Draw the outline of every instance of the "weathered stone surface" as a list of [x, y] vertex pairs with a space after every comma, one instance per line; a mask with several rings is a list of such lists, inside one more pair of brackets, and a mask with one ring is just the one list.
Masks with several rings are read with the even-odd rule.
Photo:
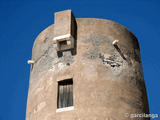
[[[70, 51], [64, 52], [64, 55], [62, 57], [58, 57], [53, 42], [54, 35], [53, 33], [54, 29], [54, 25], [51, 25], [40, 34], [35, 41], [33, 48], [32, 58], [35, 62], [31, 71], [30, 80], [30, 84], [28, 96], [27, 112], [26, 116], [26, 120], [126, 120], [130, 118], [125, 118], [125, 113], [147, 113], [149, 112], [148, 108], [147, 97], [140, 58], [140, 54], [139, 49], [138, 42], [135, 36], [124, 27], [121, 25], [112, 21], [100, 19], [84, 18], [80, 18], [76, 19], [77, 25], [77, 53], [73, 56]], [[74, 109], [73, 111], [56, 112], [57, 106], [57, 88], [59, 80], [67, 79], [73, 78]], [[112, 42], [115, 40], [119, 40], [118, 45], [113, 47]], [[140, 119], [143, 120], [147, 120], [144, 118]], [[139, 120], [138, 118], [133, 120]]]

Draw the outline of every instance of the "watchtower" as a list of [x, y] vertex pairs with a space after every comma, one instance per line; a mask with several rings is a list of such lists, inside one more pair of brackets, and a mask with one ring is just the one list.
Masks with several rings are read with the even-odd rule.
[[[117, 23], [109, 20], [90, 18], [75, 18], [71, 10], [66, 10], [55, 13], [54, 20], [55, 18], [55, 23], [44, 30], [40, 34], [36, 39], [33, 46], [32, 55], [32, 59], [27, 63], [31, 64], [30, 79], [30, 83], [29, 87], [26, 120], [125, 120], [130, 119], [125, 117], [125, 113], [131, 114], [132, 113], [149, 113], [147, 98], [140, 56], [140, 51], [137, 39], [128, 29]], [[146, 118], [141, 118], [141, 120], [146, 120]]]

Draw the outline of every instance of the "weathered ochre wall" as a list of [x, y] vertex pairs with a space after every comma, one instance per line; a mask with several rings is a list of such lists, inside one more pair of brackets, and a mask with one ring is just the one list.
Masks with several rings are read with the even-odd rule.
[[[119, 24], [112, 21], [105, 20], [101, 19], [83, 18], [76, 19], [77, 25], [77, 52], [74, 56], [69, 52], [64, 52], [62, 57], [58, 58], [53, 41], [53, 37], [54, 25], [51, 25], [40, 34], [35, 41], [33, 48], [32, 59], [36, 62], [32, 67], [30, 75], [30, 83], [28, 97], [27, 111], [26, 116], [26, 120], [126, 120], [131, 118], [125, 118], [125, 113], [148, 113], [147, 95], [145, 90], [145, 86], [143, 77], [143, 73], [141, 63], [138, 42], [134, 35], [125, 28]], [[75, 110], [60, 112], [56, 112], [57, 106], [57, 81], [60, 80], [67, 79], [68, 78], [73, 78], [74, 109]], [[112, 45], [112, 42], [117, 39], [119, 40], [118, 45], [118, 49]], [[135, 120], [146, 120], [143, 118], [138, 118]]]

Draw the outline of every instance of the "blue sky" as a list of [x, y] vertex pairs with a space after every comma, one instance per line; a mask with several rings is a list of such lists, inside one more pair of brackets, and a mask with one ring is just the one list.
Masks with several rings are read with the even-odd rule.
[[141, 50], [141, 55], [146, 86], [148, 94], [149, 105], [151, 113], [158, 113], [160, 116], [160, 97], [159, 93], [160, 89], [160, 78], [157, 76], [160, 75], [160, 36], [159, 38], [160, 32], [160, 2], [157, 0], [123, 0], [119, 1], [107, 0], [57, 0], [48, 1], [46, 0], [42, 1], [40, 0], [35, 1], [9, 0], [0, 0], [0, 65], [1, 69], [0, 70], [0, 120], [25, 120], [25, 116], [29, 78], [30, 66], [27, 64], [27, 60], [32, 58], [31, 57], [33, 43], [37, 35], [43, 30], [50, 25], [54, 23], [54, 12], [63, 10], [71, 8], [76, 18], [102, 18], [106, 19], [113, 20], [123, 25], [133, 32], [138, 38]]

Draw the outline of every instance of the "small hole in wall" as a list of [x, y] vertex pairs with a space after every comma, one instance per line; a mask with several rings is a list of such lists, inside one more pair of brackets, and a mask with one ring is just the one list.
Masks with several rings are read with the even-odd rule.
[[70, 63], [65, 64], [68, 66], [70, 66]]

